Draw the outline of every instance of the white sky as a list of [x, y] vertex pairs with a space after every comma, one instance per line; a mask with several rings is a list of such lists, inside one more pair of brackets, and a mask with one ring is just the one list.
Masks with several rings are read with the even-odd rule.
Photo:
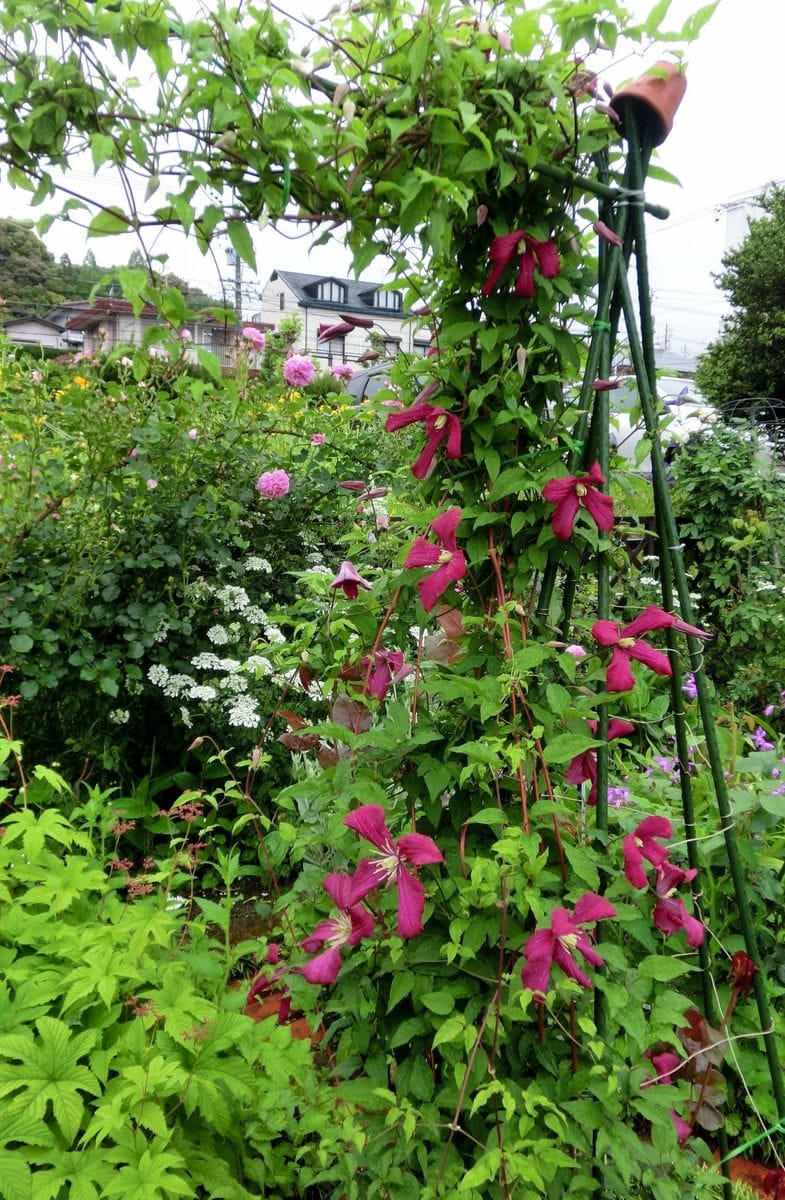
[[[650, 222], [650, 262], [658, 340], [685, 354], [698, 353], [716, 332], [725, 307], [723, 297], [713, 288], [711, 273], [718, 270], [725, 245], [726, 220], [721, 205], [732, 195], [759, 190], [772, 180], [785, 180], [785, 140], [782, 135], [782, 48], [785, 43], [785, 0], [721, 0], [716, 13], [689, 52], [687, 60], [688, 89], [671, 135], [659, 150], [659, 163], [681, 180], [681, 188], [652, 182], [647, 194], [672, 210], [669, 222]], [[320, 247], [309, 254], [311, 236], [289, 240], [269, 229], [255, 234], [258, 258], [258, 283], [263, 284], [274, 268], [348, 274], [350, 261], [340, 246]], [[229, 286], [232, 269], [226, 265], [223, 245], [217, 249], [217, 265], [175, 235], [162, 232], [152, 250], [168, 252], [170, 269], [214, 293], [220, 272]], [[76, 226], [55, 224], [44, 240], [57, 257], [66, 252], [78, 262], [88, 247]], [[123, 199], [116, 180], [94, 180], [89, 163], [72, 176], [75, 188], [112, 204]], [[128, 238], [101, 238], [90, 243], [99, 262], [126, 262], [134, 243]], [[23, 192], [12, 192], [0, 183], [0, 211], [3, 215], [40, 217], [42, 209], [29, 210]], [[641, 72], [657, 58], [656, 50], [640, 59], [630, 58], [603, 74], [614, 85]], [[673, 0], [670, 28], [698, 7], [700, 0]], [[246, 317], [255, 310], [256, 281], [244, 266]], [[300, 9], [323, 17], [325, 0], [297, 0]], [[632, 9], [645, 16], [654, 0], [631, 0]], [[370, 278], [383, 279], [383, 266], [363, 273]]]

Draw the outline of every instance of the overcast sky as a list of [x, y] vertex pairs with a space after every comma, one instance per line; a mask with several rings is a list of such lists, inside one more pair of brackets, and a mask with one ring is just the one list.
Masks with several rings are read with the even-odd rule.
[[[720, 0], [719, 8], [687, 56], [688, 89], [672, 133], [659, 152], [659, 162], [681, 180], [681, 188], [652, 183], [648, 195], [671, 209], [669, 222], [651, 222], [650, 254], [658, 342], [668, 341], [672, 349], [695, 355], [716, 332], [725, 307], [722, 296], [713, 288], [711, 273], [718, 270], [726, 241], [726, 214], [722, 207], [733, 195], [760, 190], [772, 180], [785, 180], [785, 140], [782, 135], [781, 61], [785, 42], [785, 0]], [[258, 254], [258, 286], [264, 283], [274, 268], [348, 274], [349, 259], [339, 246], [323, 247], [309, 253], [311, 238], [307, 235], [291, 241], [269, 230], [255, 234]], [[171, 269], [210, 291], [216, 290], [219, 274], [231, 276], [223, 246], [217, 247], [217, 263], [202, 257], [196, 249], [168, 234], [162, 234], [152, 249], [169, 253]], [[66, 252], [79, 261], [86, 247], [74, 225], [54, 226], [44, 239], [57, 256]], [[122, 201], [117, 182], [94, 180], [88, 162], [74, 177], [75, 187], [109, 203]], [[128, 238], [95, 240], [91, 245], [99, 261], [126, 261], [133, 244]], [[644, 69], [657, 58], [656, 50], [639, 59], [628, 58], [619, 66], [610, 66], [602, 73], [614, 86]], [[40, 210], [28, 211], [22, 193], [11, 191], [0, 185], [0, 211], [7, 215], [39, 217]], [[245, 267], [246, 317], [253, 313], [257, 282]], [[699, 0], [673, 0], [672, 15], [681, 19], [698, 6]], [[322, 17], [327, 5], [314, 0], [296, 0], [301, 11]], [[632, 9], [644, 16], [655, 0], [631, 0]], [[383, 279], [382, 265], [365, 273], [370, 278]]]

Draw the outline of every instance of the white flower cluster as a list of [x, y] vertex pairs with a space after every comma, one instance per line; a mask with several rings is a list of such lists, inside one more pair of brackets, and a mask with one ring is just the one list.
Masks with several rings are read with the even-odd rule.
[[229, 639], [229, 635], [224, 626], [217, 624], [210, 627], [207, 631], [207, 638], [215, 645], [224, 645], [228, 643]]
[[260, 572], [269, 574], [272, 573], [272, 567], [270, 563], [266, 558], [255, 556], [250, 556], [245, 560], [244, 567], [247, 572]]
[[259, 725], [260, 719], [257, 703], [252, 697], [244, 696], [238, 698], [230, 708], [228, 714], [229, 725], [247, 728], [255, 728]]
[[109, 712], [109, 721], [115, 724], [120, 725], [126, 724], [130, 719], [130, 714], [128, 710], [118, 709], [114, 709]]
[[232, 585], [225, 585], [215, 591], [215, 597], [223, 606], [226, 611], [241, 611], [247, 608], [250, 603], [250, 599], [245, 589], [241, 587]]

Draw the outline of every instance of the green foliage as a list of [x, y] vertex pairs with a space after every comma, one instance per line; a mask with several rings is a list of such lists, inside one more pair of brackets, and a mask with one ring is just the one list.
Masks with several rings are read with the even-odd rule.
[[776, 406], [781, 421], [785, 412], [785, 258], [785, 190], [774, 188], [759, 199], [766, 215], [750, 221], [748, 234], [741, 244], [727, 253], [722, 260], [723, 270], [716, 278], [717, 285], [726, 293], [734, 312], [725, 321], [722, 335], [701, 359], [696, 376], [697, 386], [717, 407], [731, 415], [738, 416], [744, 407], [739, 401], [769, 398], [782, 403]]
[[67, 1195], [93, 1200], [106, 1196], [152, 1200], [183, 1196], [240, 1200], [248, 1196], [311, 1196], [309, 1184], [340, 1178], [343, 1152], [362, 1137], [348, 1101], [336, 1111], [333, 1088], [318, 1078], [309, 1042], [293, 1039], [288, 1027], [269, 1019], [259, 1025], [243, 1013], [244, 991], [228, 981], [249, 948], [243, 943], [230, 947], [220, 927], [226, 927], [239, 872], [234, 855], [222, 861], [223, 893], [220, 903], [195, 905], [188, 899], [189, 873], [178, 858], [158, 860], [147, 875], [156, 885], [152, 895], [125, 895], [123, 878], [83, 829], [62, 819], [53, 826], [51, 810], [24, 808], [7, 814], [0, 854], [4, 917], [0, 940], [0, 1092], [4, 1113], [0, 1159], [0, 1194], [7, 1200], [60, 1200]]
[[785, 677], [785, 607], [781, 571], [781, 532], [785, 515], [785, 483], [778, 463], [753, 426], [716, 424], [708, 434], [692, 439], [674, 461], [674, 501], [685, 543], [685, 559], [698, 594], [697, 610], [714, 636], [705, 651], [711, 676], [725, 697], [755, 711], [776, 697], [779, 681]]

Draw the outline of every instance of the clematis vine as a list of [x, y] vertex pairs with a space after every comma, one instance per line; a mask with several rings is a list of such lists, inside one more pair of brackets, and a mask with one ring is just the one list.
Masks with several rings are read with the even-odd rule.
[[446, 458], [459, 459], [461, 454], [461, 425], [458, 417], [442, 408], [420, 400], [402, 411], [390, 413], [385, 421], [385, 431], [391, 432], [420, 421], [424, 423], [426, 435], [426, 443], [421, 453], [411, 468], [412, 473], [416, 479], [425, 479], [430, 471], [439, 445], [445, 441], [444, 453]]
[[404, 563], [406, 569], [436, 565], [437, 570], [417, 583], [422, 605], [426, 612], [430, 612], [449, 585], [463, 578], [467, 569], [466, 560], [462, 550], [458, 548], [454, 533], [462, 517], [461, 508], [451, 507], [433, 521], [429, 527], [436, 535], [439, 544], [432, 543], [422, 536], [418, 537], [411, 547]]
[[364, 689], [365, 695], [376, 698], [380, 702], [384, 700], [390, 687], [401, 681], [411, 673], [412, 667], [404, 663], [404, 654], [399, 651], [391, 651], [382, 649], [374, 652], [373, 658], [363, 658], [362, 665], [366, 668], [367, 677]]
[[[597, 798], [597, 765], [596, 750], [588, 749], [572, 759], [564, 775], [565, 781], [579, 787], [583, 782], [592, 781], [587, 803], [595, 806]], [[630, 722], [612, 717], [608, 724], [607, 738], [608, 742], [628, 735], [634, 732], [635, 726]], [[593, 735], [597, 735], [598, 723], [595, 719], [590, 719], [586, 722]]]
[[343, 560], [338, 573], [329, 586], [334, 589], [342, 588], [347, 598], [356, 600], [359, 588], [371, 591], [372, 585], [360, 576], [353, 564], [348, 560]]
[[655, 926], [669, 937], [684, 929], [687, 936], [687, 944], [694, 949], [704, 941], [705, 932], [703, 924], [688, 913], [683, 901], [674, 895], [677, 888], [683, 883], [691, 881], [697, 874], [696, 869], [683, 870], [667, 860], [657, 869], [655, 887], [658, 901], [654, 908], [653, 917]]
[[336, 872], [327, 875], [323, 881], [323, 886], [333, 900], [338, 912], [337, 916], [319, 923], [314, 931], [302, 943], [302, 948], [309, 953], [315, 953], [315, 957], [297, 969], [309, 982], [316, 984], [331, 984], [335, 982], [341, 966], [341, 948], [346, 945], [355, 946], [374, 932], [374, 917], [354, 898], [355, 882], [353, 877]]
[[632, 833], [628, 834], [623, 840], [624, 873], [628, 881], [636, 889], [644, 889], [649, 885], [644, 863], [645, 859], [658, 870], [667, 862], [669, 849], [659, 844], [659, 839], [671, 838], [673, 831], [670, 821], [665, 817], [654, 815], [643, 819]]
[[489, 257], [492, 267], [490, 274], [480, 293], [486, 298], [493, 291], [509, 264], [517, 257], [519, 261], [514, 293], [518, 296], [530, 299], [535, 295], [534, 274], [536, 266], [544, 278], [555, 278], [559, 273], [561, 264], [555, 242], [535, 239], [523, 231], [514, 231], [508, 234], [495, 237], [489, 249]]
[[574, 958], [573, 953], [577, 950], [591, 966], [602, 966], [604, 961], [591, 944], [587, 934], [581, 927], [594, 922], [616, 916], [616, 910], [606, 899], [594, 893], [585, 893], [576, 903], [572, 914], [562, 907], [554, 908], [550, 915], [550, 928], [540, 930], [531, 935], [524, 949], [525, 964], [521, 974], [523, 986], [532, 990], [536, 1003], [543, 1003], [548, 989], [552, 964], [558, 965], [567, 976], [589, 990], [593, 986]]
[[361, 861], [352, 879], [351, 905], [356, 904], [377, 887], [396, 887], [398, 892], [397, 933], [401, 938], [410, 938], [423, 931], [422, 918], [425, 900], [425, 891], [421, 881], [407, 868], [442, 862], [443, 856], [431, 838], [417, 833], [406, 834], [394, 841], [386, 824], [384, 811], [379, 805], [369, 804], [350, 812], [344, 820], [345, 824], [381, 851], [381, 855]]
[[612, 497], [598, 490], [605, 481], [598, 462], [594, 462], [587, 474], [579, 476], [572, 475], [550, 480], [542, 490], [543, 499], [556, 506], [551, 518], [553, 532], [560, 540], [567, 541], [572, 535], [576, 517], [581, 507], [585, 508], [601, 531], [610, 532], [615, 521]]
[[639, 661], [659, 675], [670, 677], [673, 671], [667, 654], [652, 647], [640, 638], [642, 634], [665, 628], [671, 628], [698, 638], [706, 638], [710, 635], [655, 606], [649, 606], [641, 614], [621, 630], [618, 623], [608, 620], [598, 620], [594, 624], [590, 633], [601, 646], [612, 647], [612, 654], [606, 677], [607, 691], [622, 692], [633, 690], [635, 682], [631, 667], [631, 659]]

